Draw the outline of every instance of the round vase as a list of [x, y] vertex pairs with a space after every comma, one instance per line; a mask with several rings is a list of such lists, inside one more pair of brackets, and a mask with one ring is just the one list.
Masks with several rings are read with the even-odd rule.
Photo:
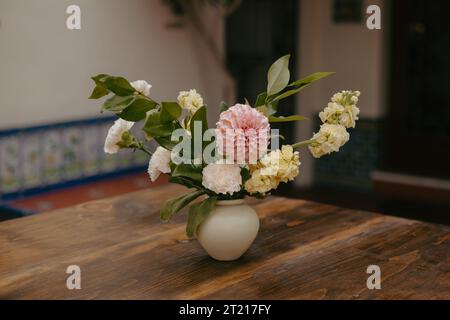
[[222, 261], [229, 261], [236, 260], [244, 254], [256, 238], [260, 225], [258, 216], [253, 208], [245, 204], [242, 198], [237, 200], [225, 200], [217, 201], [215, 208], [211, 211], [210, 215], [199, 225], [197, 232], [197, 238], [201, 245], [212, 258]]

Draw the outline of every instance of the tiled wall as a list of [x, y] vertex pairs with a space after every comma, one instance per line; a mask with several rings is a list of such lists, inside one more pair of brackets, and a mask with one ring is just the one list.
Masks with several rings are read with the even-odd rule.
[[[0, 131], [0, 200], [6, 200], [15, 199], [21, 196], [73, 184], [100, 177], [122, 173], [127, 171], [144, 170], [148, 162], [148, 156], [141, 152], [134, 152], [127, 150], [122, 150], [116, 155], [108, 155], [103, 152], [104, 139], [108, 130], [115, 118], [108, 117], [63, 123], [53, 124], [38, 127]], [[316, 186], [322, 186], [366, 191], [371, 189], [370, 173], [378, 166], [381, 150], [380, 146], [381, 120], [374, 120], [362, 119], [357, 124], [357, 129], [350, 129], [351, 140], [338, 152], [323, 158], [315, 160], [314, 175], [314, 182]], [[139, 131], [134, 133], [139, 136]]]
[[148, 158], [144, 153], [127, 150], [121, 150], [118, 155], [108, 155], [103, 152], [104, 139], [115, 118], [108, 117], [48, 125], [29, 128], [0, 131], [0, 199], [13, 199], [27, 194], [31, 194], [49, 189], [61, 187], [86, 180], [133, 170], [142, 169], [148, 162]]
[[372, 187], [371, 172], [378, 167], [382, 149], [381, 144], [382, 139], [381, 135], [382, 120], [360, 119], [355, 129], [349, 129], [350, 137], [350, 141], [337, 153], [315, 160], [314, 164], [314, 182], [315, 186], [320, 186], [361, 191], [370, 191]]

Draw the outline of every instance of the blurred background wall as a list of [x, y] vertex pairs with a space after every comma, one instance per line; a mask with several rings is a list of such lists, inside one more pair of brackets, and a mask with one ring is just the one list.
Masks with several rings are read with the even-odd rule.
[[[152, 94], [157, 99], [174, 99], [179, 91], [196, 87], [212, 106], [220, 102], [222, 91], [220, 73], [204, 46], [189, 28], [169, 27], [175, 19], [169, 8], [160, 1], [136, 0], [127, 1], [115, 0], [81, 0], [77, 1], [63, 0], [1, 0], [0, 5], [1, 22], [0, 33], [0, 84], [1, 88], [0, 103], [0, 129], [10, 128], [99, 116], [98, 102], [87, 99], [92, 89], [91, 75], [106, 73], [122, 75], [130, 79], [146, 79], [153, 85]], [[73, 3], [81, 7], [81, 30], [67, 30], [65, 9]], [[205, 12], [203, 16], [218, 45], [223, 46], [223, 22], [212, 14]]]
[[[361, 112], [360, 117], [364, 121], [363, 126], [381, 120], [386, 114], [389, 77], [388, 71], [389, 63], [389, 21], [386, 17], [390, 8], [384, 5], [386, 1], [380, 0], [364, 1], [363, 9], [367, 7], [369, 3], [377, 5], [381, 8], [383, 21], [381, 30], [368, 30], [365, 19], [359, 23], [345, 22], [337, 22], [333, 20], [333, 0], [319, 0], [317, 1], [302, 1], [299, 10], [299, 58], [298, 71], [299, 75], [305, 75], [318, 71], [333, 71], [337, 73], [328, 79], [318, 82], [301, 93], [298, 97], [296, 106], [299, 113], [307, 117], [313, 121], [299, 123], [297, 127], [297, 136], [306, 137], [313, 131], [318, 130], [317, 115], [327, 104], [334, 93], [340, 90], [361, 90], [360, 106]], [[303, 177], [297, 180], [298, 184], [303, 186], [312, 184], [314, 179], [314, 173], [321, 174], [314, 170], [314, 163], [309, 153], [305, 152], [302, 161]], [[354, 163], [353, 169], [373, 160], [365, 158], [358, 163]], [[378, 152], [375, 150], [365, 150], [369, 152]]]

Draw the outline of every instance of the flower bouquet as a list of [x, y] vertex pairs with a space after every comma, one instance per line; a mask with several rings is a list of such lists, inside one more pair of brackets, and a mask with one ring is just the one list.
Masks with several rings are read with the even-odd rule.
[[[300, 160], [298, 148], [306, 146], [315, 158], [338, 151], [349, 139], [348, 128], [354, 128], [360, 110], [356, 106], [360, 93], [356, 91], [343, 91], [334, 95], [328, 105], [319, 115], [323, 124], [311, 139], [292, 144], [284, 144], [280, 147], [278, 130], [271, 129], [271, 123], [306, 120], [301, 115], [283, 117], [276, 114], [282, 100], [299, 92], [313, 82], [333, 74], [329, 72], [318, 72], [296, 81], [290, 82], [289, 62], [290, 55], [286, 55], [274, 62], [268, 71], [266, 91], [258, 95], [253, 104], [248, 101], [230, 106], [225, 101], [220, 104], [220, 115], [215, 127], [210, 129], [207, 122], [207, 106], [195, 89], [180, 92], [176, 101], [157, 102], [150, 96], [151, 85], [143, 80], [130, 82], [124, 78], [102, 74], [94, 76], [95, 87], [90, 98], [96, 99], [112, 94], [103, 104], [102, 111], [111, 111], [119, 117], [110, 129], [105, 142], [105, 152], [113, 154], [124, 148], [140, 150], [150, 155], [148, 171], [151, 180], [155, 181], [161, 173], [168, 174], [169, 182], [180, 184], [193, 190], [183, 195], [165, 202], [160, 211], [162, 221], [167, 222], [175, 214], [189, 205], [186, 233], [189, 237], [195, 236], [210, 255], [219, 260], [233, 260], [239, 258], [253, 242], [259, 229], [259, 220], [254, 210], [243, 202], [244, 197], [263, 198], [282, 183], [292, 181], [299, 173]], [[139, 140], [130, 130], [136, 123], [141, 121], [145, 139]], [[149, 150], [150, 140], [160, 145], [153, 151]]]

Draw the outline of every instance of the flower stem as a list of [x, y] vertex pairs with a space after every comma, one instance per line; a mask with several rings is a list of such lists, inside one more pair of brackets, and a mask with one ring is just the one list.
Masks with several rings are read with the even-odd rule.
[[140, 150], [147, 154], [147, 155], [152, 156], [153, 154], [152, 152], [147, 149], [143, 142], [139, 141], [136, 138], [133, 143], [129, 146], [132, 148]]
[[300, 147], [307, 146], [313, 142], [315, 141], [312, 139], [310, 140], [302, 141], [292, 145], [293, 148], [295, 149]]
[[151, 156], [154, 154], [146, 148], [143, 144], [141, 144], [136, 148], [142, 151], [148, 155]]

